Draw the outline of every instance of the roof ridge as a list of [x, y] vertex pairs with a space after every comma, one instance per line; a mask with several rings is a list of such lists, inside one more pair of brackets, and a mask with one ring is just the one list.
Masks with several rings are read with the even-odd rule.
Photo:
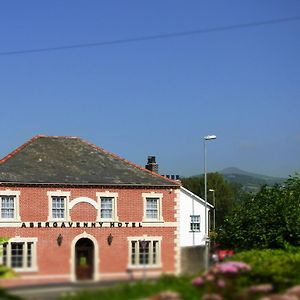
[[151, 171], [136, 164], [129, 161], [122, 157], [100, 147], [81, 138], [77, 138], [80, 140], [84, 143], [90, 146], [107, 154], [113, 157], [130, 165], [140, 170], [145, 171], [155, 176], [170, 182], [179, 186], [181, 185], [176, 181], [165, 177], [155, 172]]
[[0, 160], [0, 164], [4, 163], [5, 162], [17, 154], [22, 150], [32, 143], [36, 140], [40, 138], [42, 138], [46, 137], [46, 135], [38, 134], [29, 140], [25, 143], [18, 147], [14, 150], [9, 153], [4, 157], [1, 159]]
[[80, 137], [74, 136], [59, 136], [53, 135], [55, 136], [49, 136], [45, 135], [41, 137], [51, 138], [60, 139], [60, 138], [63, 139], [81, 139]]

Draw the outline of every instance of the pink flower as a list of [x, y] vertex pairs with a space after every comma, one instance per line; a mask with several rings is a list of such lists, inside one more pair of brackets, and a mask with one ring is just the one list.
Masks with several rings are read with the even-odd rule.
[[220, 273], [236, 273], [238, 272], [238, 268], [234, 265], [233, 265], [230, 263], [221, 263], [223, 264], [219, 264], [218, 269]]
[[202, 277], [197, 277], [199, 278], [195, 278], [192, 282], [194, 285], [199, 286], [203, 285], [204, 281]]
[[235, 266], [240, 270], [244, 270], [249, 271], [251, 270], [251, 267], [247, 264], [243, 262], [233, 261], [230, 262], [230, 263]]
[[249, 271], [251, 269], [250, 266], [242, 262], [233, 261], [229, 261], [227, 262], [221, 263], [217, 265], [218, 271], [221, 273], [228, 273], [233, 274], [237, 273], [241, 270]]
[[220, 288], [224, 288], [226, 285], [225, 281], [221, 279], [220, 278], [217, 282], [217, 286]]

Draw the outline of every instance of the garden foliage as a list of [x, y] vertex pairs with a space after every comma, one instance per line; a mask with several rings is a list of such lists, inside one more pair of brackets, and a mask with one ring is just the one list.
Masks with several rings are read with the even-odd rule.
[[250, 265], [252, 270], [247, 275], [247, 280], [249, 284], [257, 284], [268, 283], [272, 284], [275, 290], [281, 290], [290, 287], [290, 286], [300, 284], [300, 248], [289, 248], [287, 249], [276, 249], [254, 250], [242, 252], [235, 255], [234, 259], [243, 261]]
[[235, 207], [232, 212], [228, 215], [223, 224], [219, 229], [218, 234], [218, 241], [223, 247], [241, 250], [250, 249], [283, 248], [288, 244], [295, 246], [300, 246], [300, 177], [296, 175], [286, 181], [284, 186], [276, 185], [272, 187], [263, 186], [262, 190], [251, 198], [247, 199]]

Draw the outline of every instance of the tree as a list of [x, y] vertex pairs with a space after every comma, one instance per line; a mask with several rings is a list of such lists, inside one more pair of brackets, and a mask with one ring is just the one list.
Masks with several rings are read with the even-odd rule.
[[[227, 182], [224, 178], [220, 173], [214, 172], [216, 173], [207, 173], [207, 189], [215, 189], [216, 211], [216, 225], [218, 226], [222, 224], [226, 215], [231, 211], [235, 201], [236, 195], [235, 193], [238, 189], [234, 187], [231, 183]], [[205, 191], [204, 176], [195, 176], [181, 179], [183, 186], [197, 195], [204, 199], [205, 195]], [[213, 194], [208, 192], [208, 202], [213, 204]]]
[[286, 181], [284, 186], [276, 185], [272, 187], [264, 186], [260, 192], [250, 198], [246, 199], [236, 206], [224, 221], [224, 224], [218, 229], [218, 240], [223, 246], [237, 249], [270, 248], [283, 248], [288, 244], [295, 246], [300, 246], [300, 177], [296, 175]]

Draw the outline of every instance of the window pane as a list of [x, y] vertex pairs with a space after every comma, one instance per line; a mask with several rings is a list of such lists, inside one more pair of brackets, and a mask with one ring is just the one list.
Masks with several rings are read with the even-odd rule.
[[27, 245], [27, 266], [28, 268], [32, 267], [32, 250], [33, 244], [32, 242], [28, 242]]
[[200, 221], [200, 216], [196, 215], [189, 216], [191, 217], [191, 222], [194, 223], [199, 223]]
[[149, 264], [149, 248], [150, 242], [148, 241], [141, 241], [139, 244], [139, 264], [143, 265], [144, 264]]
[[23, 266], [23, 253], [24, 243], [11, 243], [11, 267], [14, 268], [22, 268]]
[[136, 246], [137, 242], [136, 241], [132, 241], [131, 244], [131, 264], [134, 265], [136, 264], [136, 250], [137, 252]]
[[109, 197], [104, 197], [102, 198], [101, 199], [101, 208], [112, 208], [112, 201], [113, 199]]
[[152, 258], [152, 262], [153, 264], [157, 264], [158, 262], [158, 241], [153, 241], [152, 256], [153, 254]]
[[191, 223], [191, 231], [200, 231], [200, 224], [198, 223]]

